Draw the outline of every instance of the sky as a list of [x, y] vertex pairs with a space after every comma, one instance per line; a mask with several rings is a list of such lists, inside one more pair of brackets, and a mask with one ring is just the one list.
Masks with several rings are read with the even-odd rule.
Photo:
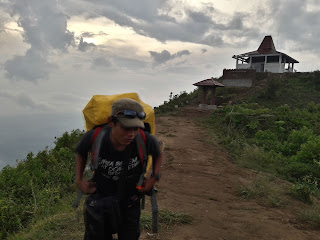
[[175, 95], [185, 91], [190, 92], [196, 88], [192, 84], [205, 79], [222, 76], [223, 69], [235, 68], [236, 61], [231, 56], [257, 50], [265, 35], [272, 35], [276, 49], [300, 61], [294, 66], [297, 71], [304, 72], [320, 70], [320, 27], [320, 0], [209, 0], [45, 0], [0, 0], [0, 152], [0, 169], [9, 163], [13, 167], [17, 162], [24, 159], [29, 152], [37, 153], [46, 147], [53, 148], [54, 138], [74, 129], [84, 129], [82, 110], [93, 95], [110, 95], [129, 92], [137, 92], [143, 101], [154, 107], [158, 106], [168, 99], [171, 91]]

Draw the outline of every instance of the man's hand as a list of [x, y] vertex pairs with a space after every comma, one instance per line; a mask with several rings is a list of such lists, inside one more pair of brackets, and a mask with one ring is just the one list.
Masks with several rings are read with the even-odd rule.
[[96, 190], [96, 183], [91, 181], [81, 181], [77, 183], [78, 188], [80, 189], [83, 194], [91, 194], [95, 192]]
[[141, 188], [139, 189], [137, 190], [142, 193], [146, 193], [150, 191], [156, 182], [156, 179], [153, 177], [151, 177], [145, 180], [144, 181]]

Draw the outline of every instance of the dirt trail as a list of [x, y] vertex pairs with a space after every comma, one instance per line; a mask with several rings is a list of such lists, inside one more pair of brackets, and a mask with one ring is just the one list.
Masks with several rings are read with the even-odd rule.
[[[203, 112], [198, 111], [196, 107], [189, 107], [181, 110], [181, 114], [177, 116], [162, 116], [157, 118], [157, 137], [165, 142], [166, 146], [163, 163], [161, 180], [158, 184], [159, 191], [158, 196], [158, 202], [161, 209], [167, 208], [174, 211], [191, 214], [194, 218], [193, 224], [173, 227], [166, 232], [162, 231], [158, 239], [186, 240], [193, 239], [228, 240], [266, 239], [309, 240], [320, 239], [320, 233], [316, 231], [299, 229], [294, 222], [294, 206], [279, 209], [266, 207], [253, 200], [242, 200], [235, 194], [236, 186], [248, 183], [257, 176], [256, 172], [238, 167], [233, 163], [224, 148], [217, 143], [209, 144], [206, 140], [205, 130], [197, 126], [193, 121], [197, 116], [207, 114]], [[141, 239], [148, 239], [143, 232]]]

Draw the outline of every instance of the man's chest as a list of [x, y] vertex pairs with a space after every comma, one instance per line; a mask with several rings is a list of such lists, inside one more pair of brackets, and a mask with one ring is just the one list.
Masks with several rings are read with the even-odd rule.
[[127, 168], [127, 173], [128, 177], [141, 174], [142, 170], [142, 167], [140, 159], [137, 154], [135, 150], [131, 150], [129, 155], [125, 153], [119, 153], [115, 152], [111, 153], [107, 151], [101, 151], [98, 161], [98, 171], [102, 173], [103, 175], [109, 179], [111, 179], [117, 181], [124, 170], [124, 168]]

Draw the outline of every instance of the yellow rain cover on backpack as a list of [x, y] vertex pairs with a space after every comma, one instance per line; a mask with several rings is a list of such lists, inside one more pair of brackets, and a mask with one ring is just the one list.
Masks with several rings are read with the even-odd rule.
[[122, 93], [124, 94], [110, 95], [94, 95], [88, 103], [83, 110], [83, 114], [85, 119], [86, 129], [87, 131], [91, 130], [95, 126], [107, 123], [107, 120], [111, 113], [112, 104], [116, 101], [123, 98], [129, 98], [139, 102], [143, 107], [146, 114], [146, 118], [144, 122], [150, 125], [150, 130], [151, 134], [155, 135], [155, 116], [153, 108], [149, 105], [141, 101], [137, 93]]

